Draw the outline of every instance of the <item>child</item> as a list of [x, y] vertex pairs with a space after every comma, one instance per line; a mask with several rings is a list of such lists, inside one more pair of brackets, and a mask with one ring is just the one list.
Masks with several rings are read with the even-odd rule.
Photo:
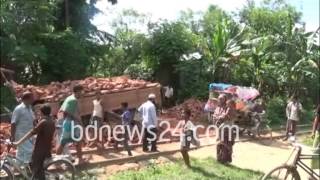
[[[123, 127], [123, 134], [121, 134], [122, 142], [123, 145], [125, 150], [128, 152], [128, 156], [132, 156], [132, 154], [131, 150], [129, 146], [129, 131], [131, 127], [132, 116], [130, 110], [128, 108], [128, 104], [127, 102], [124, 102], [122, 103], [121, 104], [122, 113], [121, 118], [122, 123], [121, 123]], [[117, 140], [115, 143], [117, 148], [118, 143]]]
[[131, 124], [132, 118], [131, 113], [128, 108], [128, 104], [127, 102], [123, 102], [122, 104], [121, 102], [122, 112], [123, 112], [121, 116], [122, 122], [123, 128], [124, 126], [123, 143], [124, 147], [127, 151], [129, 156], [132, 156], [132, 153], [128, 144], [129, 138], [129, 131]]
[[[227, 109], [225, 115], [225, 117], [221, 123], [222, 123], [220, 127], [219, 128], [219, 142], [217, 145], [217, 160], [221, 163], [225, 164], [226, 163], [231, 163], [232, 161], [232, 156], [234, 141], [234, 133], [232, 129], [226, 128], [223, 127], [226, 126], [231, 126], [233, 125], [233, 121], [236, 116], [236, 110], [235, 112], [236, 105], [234, 101], [232, 100], [228, 100], [226, 104], [227, 104]], [[228, 131], [231, 131], [231, 137], [229, 137], [230, 132]]]
[[45, 180], [45, 175], [43, 167], [43, 164], [46, 158], [50, 158], [51, 156], [52, 141], [53, 139], [55, 128], [55, 123], [50, 116], [51, 112], [51, 109], [49, 105], [46, 104], [42, 106], [40, 110], [42, 115], [42, 119], [33, 130], [29, 131], [26, 135], [17, 142], [12, 143], [15, 146], [17, 146], [34, 135], [37, 135], [36, 141], [33, 152], [32, 157], [31, 166], [32, 164], [32, 180]]
[[183, 157], [185, 163], [187, 167], [191, 167], [190, 165], [190, 161], [188, 152], [190, 148], [190, 144], [196, 145], [198, 147], [200, 146], [200, 142], [195, 139], [196, 132], [194, 130], [194, 126], [191, 121], [190, 119], [191, 115], [191, 111], [190, 110], [186, 108], [183, 115], [185, 120], [185, 123], [183, 127], [183, 133], [181, 137], [181, 153]]

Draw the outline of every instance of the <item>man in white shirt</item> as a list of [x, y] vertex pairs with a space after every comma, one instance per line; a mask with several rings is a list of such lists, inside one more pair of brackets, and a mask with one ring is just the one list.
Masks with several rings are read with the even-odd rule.
[[[97, 136], [95, 140], [89, 143], [89, 146], [92, 147], [96, 146], [97, 147], [101, 149], [104, 149], [104, 140], [99, 138], [100, 137], [99, 130], [103, 125], [104, 117], [103, 101], [101, 97], [101, 92], [97, 90], [95, 99], [93, 101], [93, 112], [90, 121], [90, 125], [94, 126], [97, 128], [98, 132]], [[94, 132], [93, 133], [91, 130], [90, 135], [92, 139]]]
[[[35, 116], [32, 109], [33, 98], [33, 94], [30, 92], [24, 92], [21, 98], [22, 102], [22, 103], [17, 106], [14, 110], [12, 115], [11, 124], [11, 141], [13, 142], [20, 139], [25, 136], [28, 132], [34, 128], [34, 124]], [[33, 139], [31, 138], [17, 146], [17, 152], [16, 157], [21, 160], [26, 164], [30, 163], [31, 161], [32, 152], [33, 148]]]
[[141, 105], [138, 109], [139, 113], [141, 113], [142, 117], [143, 139], [143, 151], [146, 152], [148, 151], [148, 143], [151, 142], [151, 151], [153, 152], [157, 151], [156, 142], [157, 144], [157, 127], [158, 125], [156, 112], [155, 99], [156, 98], [155, 94], [149, 94], [148, 99], [148, 101], [147, 101]]
[[298, 122], [300, 118], [300, 114], [302, 110], [302, 106], [300, 102], [299, 103], [298, 98], [295, 94], [295, 96], [293, 96], [291, 101], [287, 104], [286, 110], [287, 122], [286, 133], [286, 137], [282, 140], [287, 140], [289, 136], [290, 132], [292, 136], [294, 136], [296, 132], [296, 127]]

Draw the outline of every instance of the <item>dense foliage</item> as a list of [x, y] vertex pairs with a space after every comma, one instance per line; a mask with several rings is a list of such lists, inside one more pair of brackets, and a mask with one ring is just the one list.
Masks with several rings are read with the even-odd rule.
[[148, 15], [140, 14], [134, 10], [126, 10], [115, 19], [112, 26], [115, 34], [99, 31], [91, 22], [92, 18], [100, 11], [94, 6], [97, 0], [41, 0], [23, 1], [1, 0], [0, 20], [1, 64], [11, 68], [17, 72], [18, 82], [24, 83], [44, 84], [53, 81], [60, 81], [68, 79], [78, 79], [89, 75], [100, 76], [111, 76], [128, 74], [136, 78], [160, 81], [164, 85], [172, 85], [176, 90], [176, 97], [179, 101], [194, 95], [203, 98], [207, 97], [207, 85], [211, 82], [226, 82], [240, 85], [253, 86], [259, 89], [268, 103], [268, 107], [274, 110], [273, 119], [278, 122], [283, 118], [279, 109], [283, 109], [287, 99], [292, 94], [296, 93], [303, 97], [303, 103], [307, 109], [311, 110], [318, 99], [319, 85], [319, 57], [320, 53], [319, 44], [319, 29], [315, 32], [306, 32], [299, 12], [282, 0], [263, 1], [262, 5], [257, 5], [252, 1], [248, 1], [247, 5], [236, 13], [228, 13], [215, 6], [210, 6], [206, 12], [195, 12], [188, 10], [181, 12], [180, 18], [174, 21], [160, 20], [153, 23]]

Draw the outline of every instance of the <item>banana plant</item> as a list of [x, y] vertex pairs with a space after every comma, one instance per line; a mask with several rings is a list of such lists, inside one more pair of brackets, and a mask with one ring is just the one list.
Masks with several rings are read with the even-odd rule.
[[242, 28], [235, 36], [230, 29], [232, 22], [226, 18], [223, 18], [219, 21], [218, 21], [215, 27], [215, 31], [211, 34], [208, 41], [207, 40], [207, 45], [211, 59], [210, 65], [211, 69], [212, 76], [216, 78], [218, 76], [217, 69], [221, 69], [221, 77], [223, 77], [225, 82], [226, 79], [231, 79], [228, 77], [230, 74], [230, 65], [234, 63], [238, 58], [240, 56], [241, 50], [240, 42], [242, 37], [244, 28]]

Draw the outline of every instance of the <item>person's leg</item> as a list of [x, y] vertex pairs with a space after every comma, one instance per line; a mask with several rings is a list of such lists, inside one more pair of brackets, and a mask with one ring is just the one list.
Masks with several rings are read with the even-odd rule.
[[156, 138], [155, 139], [151, 141], [151, 146], [152, 144], [151, 149], [151, 151], [157, 151], [157, 129], [156, 128], [152, 128], [151, 130], [153, 133], [153, 135], [154, 133], [156, 137], [155, 137], [152, 135], [151, 134], [150, 138]]
[[[95, 147], [97, 145], [95, 140], [91, 141], [87, 140], [88, 141], [87, 146], [91, 147]], [[89, 125], [91, 125], [95, 126], [95, 122], [96, 124], [95, 119], [95, 118], [96, 117], [92, 116], [89, 121]], [[94, 135], [93, 129], [90, 128], [88, 134], [90, 139], [92, 139]]]
[[226, 161], [229, 163], [233, 162], [232, 161], [232, 149], [233, 145], [232, 134], [232, 132], [230, 137], [229, 134], [228, 130], [225, 130], [225, 133], [227, 133], [226, 137], [227, 136], [226, 144], [228, 145], [226, 146], [227, 154]]
[[46, 157], [39, 155], [41, 156], [33, 157], [32, 164], [32, 178], [30, 179], [35, 180], [45, 180], [46, 178], [45, 179], [45, 174], [43, 166], [45, 158]]
[[76, 142], [75, 146], [76, 144], [76, 150], [77, 156], [79, 160], [79, 162], [83, 161], [82, 152], [82, 145], [81, 141], [77, 142]]
[[291, 125], [292, 123], [292, 131], [291, 132], [292, 136], [294, 136], [296, 132], [297, 125], [297, 121], [292, 121]]
[[143, 131], [143, 151], [148, 151], [148, 140], [147, 140], [149, 135], [147, 134], [149, 134], [147, 128], [144, 128]]
[[291, 130], [291, 120], [288, 119], [287, 121], [286, 132], [286, 136], [288, 137]]
[[102, 134], [100, 134], [100, 129], [103, 125], [103, 119], [99, 117], [97, 117], [96, 124], [97, 124], [97, 128], [96, 130], [97, 136], [95, 140], [94, 141], [98, 149], [102, 149], [106, 148], [104, 146], [104, 141], [103, 137], [101, 140], [100, 137], [102, 137]]
[[190, 161], [188, 152], [184, 147], [181, 151], [182, 156], [185, 164], [187, 167], [190, 167]]
[[190, 160], [188, 152], [190, 148], [191, 142], [190, 142], [188, 137], [190, 137], [190, 135], [186, 134], [184, 134], [182, 138], [181, 147], [181, 151], [185, 164], [187, 167], [191, 167], [190, 164]]
[[291, 130], [291, 120], [288, 119], [287, 121], [286, 128], [286, 134], [283, 140], [287, 140], [289, 136], [289, 134]]
[[129, 139], [128, 130], [129, 127], [127, 127], [129, 126], [125, 127], [125, 131], [124, 135], [123, 139], [124, 137], [123, 144], [124, 147], [126, 151], [127, 150], [129, 156], [132, 156], [132, 153], [130, 148], [128, 144]]
[[56, 154], [59, 154], [57, 155], [64, 153], [65, 153], [66, 149], [67, 151], [68, 149], [66, 146], [69, 141], [66, 139], [61, 138], [58, 145], [56, 152]]

